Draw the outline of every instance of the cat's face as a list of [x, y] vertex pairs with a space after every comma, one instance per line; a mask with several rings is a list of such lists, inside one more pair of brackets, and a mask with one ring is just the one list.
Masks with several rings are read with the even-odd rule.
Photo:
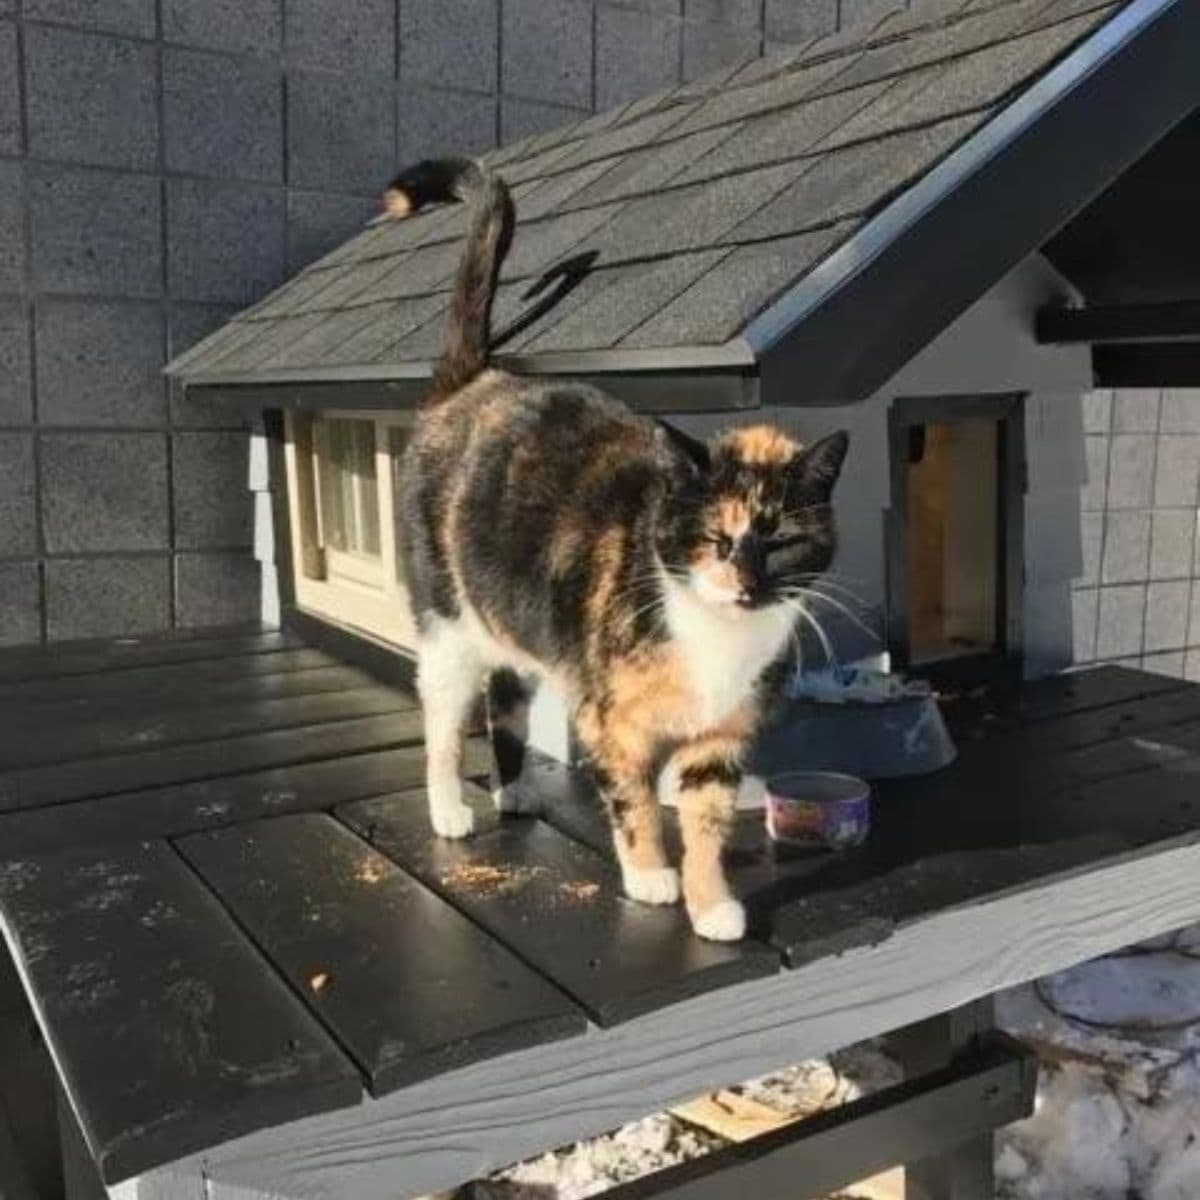
[[689, 456], [694, 472], [692, 486], [681, 490], [659, 550], [665, 567], [676, 580], [686, 583], [702, 602], [733, 614], [758, 610], [793, 599], [797, 591], [829, 567], [837, 544], [831, 497], [848, 447], [848, 435], [838, 432], [810, 446], [803, 446], [778, 429], [765, 425], [730, 431], [708, 448], [672, 435], [677, 447]]

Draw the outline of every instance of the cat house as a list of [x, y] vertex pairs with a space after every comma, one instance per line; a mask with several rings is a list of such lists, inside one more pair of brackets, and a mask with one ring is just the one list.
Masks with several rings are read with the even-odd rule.
[[[1085, 475], [1080, 397], [1097, 386], [1200, 383], [1200, 264], [1193, 169], [1200, 138], [1197, 9], [1189, 0], [1034, 0], [997, 6], [961, 0], [920, 0], [865, 27], [789, 49], [501, 149], [486, 158], [513, 186], [519, 225], [501, 277], [494, 318], [496, 357], [517, 371], [591, 379], [630, 404], [702, 435], [733, 423], [771, 419], [806, 437], [844, 426], [853, 444], [837, 495], [842, 544], [822, 622], [843, 661], [886, 650], [895, 665], [1047, 675], [1071, 661], [1071, 580], [1081, 572], [1079, 489]], [[401, 221], [382, 218], [173, 362], [178, 385], [262, 415], [256, 474], [264, 611], [356, 656], [400, 664], [413, 635], [394, 545], [393, 466], [430, 375], [464, 228], [463, 212], [448, 206]], [[543, 694], [535, 710], [536, 741], [555, 754], [567, 755], [566, 715], [554, 696]]]

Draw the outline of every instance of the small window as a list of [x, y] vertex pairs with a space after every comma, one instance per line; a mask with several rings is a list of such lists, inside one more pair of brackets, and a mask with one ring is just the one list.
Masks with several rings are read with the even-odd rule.
[[286, 456], [294, 583], [298, 606], [404, 646], [411, 643], [412, 625], [397, 555], [393, 509], [394, 464], [402, 450], [407, 433], [399, 416], [368, 413], [327, 412], [314, 416], [298, 413], [288, 415]]
[[381, 552], [378, 473], [375, 421], [336, 417], [315, 421], [313, 445], [314, 469], [320, 501], [319, 543], [324, 551], [328, 574], [348, 577], [364, 583], [381, 585], [383, 566]]

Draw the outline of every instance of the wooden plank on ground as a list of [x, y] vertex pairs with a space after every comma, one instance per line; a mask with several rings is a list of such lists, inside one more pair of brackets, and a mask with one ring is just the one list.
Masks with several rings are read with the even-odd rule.
[[960, 696], [945, 695], [941, 699], [942, 710], [955, 736], [987, 736], [1014, 727], [1020, 727], [1189, 688], [1189, 684], [1182, 680], [1123, 667], [1104, 666], [1027, 682], [1008, 680], [986, 689], [979, 689]]
[[[337, 803], [416, 786], [425, 778], [425, 747], [415, 746], [366, 752], [265, 770], [0, 814], [0, 843], [6, 854], [30, 854], [46, 852], [62, 846], [180, 834], [287, 813], [325, 809]], [[475, 737], [466, 743], [466, 772], [486, 777], [490, 761], [490, 746], [485, 738]]]
[[204, 886], [165, 842], [143, 842], [98, 851], [80, 850], [39, 858], [13, 859], [0, 864], [0, 923], [93, 1156], [108, 1184], [246, 1132], [356, 1103], [361, 1095], [359, 1075]]
[[25, 704], [33, 702], [54, 702], [112, 698], [116, 703], [128, 702], [139, 696], [147, 703], [158, 697], [194, 696], [200, 689], [234, 681], [238, 682], [251, 678], [340, 665], [321, 651], [306, 648], [279, 651], [261, 655], [236, 655], [185, 663], [138, 667], [89, 675], [34, 678], [27, 681], [0, 684], [0, 708], [20, 711]]
[[255, 822], [180, 839], [177, 847], [362, 1070], [375, 1095], [483, 1058], [583, 1032], [588, 1024], [583, 1011], [466, 917], [329, 816], [312, 814]]
[[0, 812], [200, 780], [314, 760], [419, 743], [424, 729], [420, 712], [406, 711], [291, 729], [252, 733], [206, 743], [49, 765], [0, 771]]
[[388, 713], [413, 712], [416, 702], [398, 691], [368, 684], [345, 692], [200, 705], [206, 698], [203, 693], [196, 694], [197, 707], [172, 711], [148, 704], [137, 715], [88, 722], [76, 719], [39, 721], [24, 726], [20, 736], [8, 736], [0, 749], [0, 770], [47, 764], [59, 765], [104, 756], [167, 750], [172, 747], [306, 726], [317, 726]]
[[77, 676], [155, 665], [208, 660], [233, 656], [268, 654], [300, 647], [303, 643], [293, 634], [276, 631], [257, 634], [179, 639], [119, 639], [78, 649], [51, 646], [16, 654], [11, 658], [0, 661], [0, 683], [15, 683], [30, 680]]
[[452, 842], [437, 838], [431, 831], [423, 795], [419, 792], [377, 798], [340, 807], [336, 814], [403, 867], [447, 899], [554, 982], [602, 1024], [609, 1025], [714, 988], [777, 972], [775, 953], [752, 940], [736, 944], [707, 943], [693, 935], [682, 906], [645, 906], [624, 897], [616, 869], [588, 847], [573, 841], [545, 822], [526, 818], [495, 820], [487, 794], [471, 789], [479, 825], [473, 838]]
[[[247, 674], [224, 679], [196, 679], [190, 667], [169, 668], [187, 677], [187, 686], [166, 687], [134, 686], [124, 690], [67, 695], [68, 686], [60, 696], [11, 700], [0, 695], [0, 710], [7, 729], [41, 729], [51, 722], [111, 720], [122, 716], [203, 708], [215, 705], [334, 693], [378, 684], [364, 673], [348, 667], [316, 664], [303, 669], [265, 674]], [[121, 677], [140, 673], [132, 671], [117, 673]]]

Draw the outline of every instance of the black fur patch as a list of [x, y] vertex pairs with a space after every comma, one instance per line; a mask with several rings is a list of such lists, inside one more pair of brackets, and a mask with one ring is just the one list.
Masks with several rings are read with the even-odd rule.
[[691, 765], [680, 771], [679, 785], [681, 790], [696, 790], [712, 784], [719, 784], [730, 787], [737, 786], [742, 777], [742, 771], [736, 764], [727, 759], [714, 759], [708, 762]]

